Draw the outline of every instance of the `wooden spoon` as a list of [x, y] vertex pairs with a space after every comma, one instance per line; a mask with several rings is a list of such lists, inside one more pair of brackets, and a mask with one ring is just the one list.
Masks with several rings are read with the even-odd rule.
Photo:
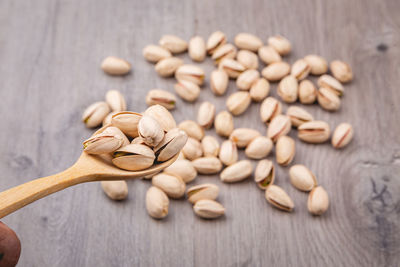
[[141, 171], [126, 171], [118, 168], [111, 164], [111, 157], [89, 155], [83, 152], [75, 164], [64, 171], [57, 174], [37, 179], [12, 188], [0, 193], [0, 218], [1, 218], [33, 202], [46, 196], [64, 189], [77, 184], [88, 182], [108, 180], [122, 180], [134, 178], [138, 178], [157, 173], [172, 164], [178, 158], [179, 153], [169, 160]]

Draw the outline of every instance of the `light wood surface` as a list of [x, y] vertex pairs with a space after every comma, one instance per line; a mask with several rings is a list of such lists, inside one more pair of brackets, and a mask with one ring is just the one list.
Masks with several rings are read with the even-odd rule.
[[[221, 186], [220, 202], [226, 207], [226, 216], [220, 220], [207, 221], [197, 218], [187, 200], [171, 201], [169, 217], [164, 221], [150, 219], [145, 210], [145, 193], [151, 182], [137, 180], [129, 181], [129, 198], [122, 203], [108, 200], [97, 183], [78, 185], [38, 201], [4, 218], [4, 222], [16, 231], [22, 242], [21, 266], [398, 266], [400, 259], [400, 130], [399, 123], [400, 81], [400, 5], [399, 1], [344, 1], [263, 1], [259, 0], [241, 1], [174, 1], [38, 0], [2, 0], [0, 4], [0, 92], [2, 123], [0, 134], [0, 191], [35, 179], [56, 173], [72, 165], [81, 152], [81, 142], [91, 134], [79, 120], [85, 106], [104, 98], [106, 90], [118, 89], [126, 96], [129, 108], [137, 112], [145, 109], [144, 97], [147, 90], [159, 87], [173, 92], [174, 80], [157, 78], [153, 65], [146, 62], [141, 55], [144, 45], [157, 42], [164, 33], [176, 34], [187, 40], [196, 33], [205, 38], [216, 29], [224, 30], [232, 43], [235, 33], [252, 32], [266, 41], [267, 37], [277, 33], [284, 35], [292, 41], [294, 51], [286, 60], [291, 62], [310, 53], [320, 54], [329, 60], [344, 59], [354, 68], [355, 81], [346, 86], [341, 109], [335, 113], [326, 112], [316, 105], [304, 107], [317, 118], [328, 121], [332, 128], [345, 120], [355, 127], [354, 141], [342, 151], [333, 149], [329, 144], [315, 145], [296, 142], [297, 153], [293, 163], [307, 164], [330, 195], [331, 207], [323, 217], [310, 217], [306, 207], [307, 195], [289, 185], [288, 168], [277, 167], [276, 181], [294, 200], [296, 207], [292, 215], [276, 210], [267, 203], [263, 194], [252, 181], [229, 185], [221, 184], [217, 176], [199, 176], [193, 184], [213, 182]], [[192, 105], [179, 100], [174, 115], [178, 122], [188, 118], [195, 119], [197, 109], [202, 101], [207, 100], [217, 105], [217, 111], [223, 110], [226, 96], [214, 98], [207, 82], [198, 101]], [[133, 72], [124, 78], [104, 75], [99, 66], [101, 60], [108, 55], [121, 56], [133, 64]], [[265, 132], [266, 128], [259, 120], [259, 104], [254, 104], [242, 116], [235, 118], [236, 127], [250, 127]], [[214, 66], [208, 58], [203, 65], [208, 75]], [[237, 90], [231, 82], [227, 95]], [[276, 85], [272, 85], [271, 95], [276, 96]], [[293, 130], [290, 135], [297, 138]]]

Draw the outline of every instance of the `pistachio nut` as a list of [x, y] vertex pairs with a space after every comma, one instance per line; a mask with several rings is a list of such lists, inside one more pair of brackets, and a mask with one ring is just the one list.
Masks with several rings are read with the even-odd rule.
[[264, 190], [269, 186], [273, 184], [275, 179], [275, 168], [271, 160], [264, 159], [259, 161], [256, 167], [254, 175], [254, 179], [257, 184], [259, 188]]
[[282, 61], [278, 62], [272, 63], [266, 67], [262, 70], [262, 76], [268, 80], [268, 81], [275, 82], [280, 80], [286, 76], [290, 73], [290, 65], [285, 62]]
[[179, 177], [186, 183], [188, 183], [192, 181], [196, 178], [197, 174], [197, 172], [190, 161], [185, 159], [178, 159], [164, 170], [164, 173], [173, 175]]
[[280, 114], [273, 118], [268, 128], [267, 133], [267, 137], [269, 137], [273, 142], [277, 141], [279, 137], [283, 136], [289, 133], [291, 128], [291, 121], [289, 117], [285, 115]]
[[238, 160], [238, 152], [236, 144], [234, 142], [230, 140], [225, 140], [221, 145], [221, 147], [219, 153], [219, 158], [223, 164], [227, 165], [228, 166], [233, 164], [237, 162]]
[[237, 79], [236, 82], [237, 87], [242, 90], [249, 90], [254, 83], [259, 79], [260, 75], [258, 71], [253, 69], [249, 69], [240, 74]]
[[229, 78], [226, 72], [222, 70], [217, 69], [217, 70], [212, 71], [210, 81], [211, 88], [214, 94], [217, 95], [223, 95], [226, 91], [228, 87]]
[[165, 58], [171, 57], [172, 55], [170, 51], [160, 46], [154, 45], [147, 45], [143, 50], [143, 55], [146, 60], [153, 63], [156, 63]]
[[229, 44], [224, 44], [220, 46], [214, 51], [212, 55], [212, 59], [213, 59], [215, 64], [219, 64], [220, 63], [225, 59], [233, 59], [236, 57], [237, 51], [236, 47], [231, 44], [227, 43]]
[[184, 155], [187, 159], [192, 161], [196, 159], [201, 157], [202, 155], [203, 154], [201, 145], [199, 141], [193, 138], [189, 137], [187, 140], [187, 141], [182, 150], [182, 151]]
[[101, 64], [101, 67], [104, 72], [111, 75], [124, 75], [130, 72], [131, 68], [131, 64], [127, 61], [118, 57], [110, 56], [104, 59]]
[[216, 115], [214, 123], [214, 126], [217, 134], [223, 137], [228, 137], [232, 132], [234, 128], [234, 124], [232, 115], [229, 112], [225, 111], [221, 111]]
[[217, 157], [219, 153], [220, 146], [218, 141], [215, 137], [208, 135], [203, 138], [201, 142], [202, 147], [204, 156], [213, 156]]
[[148, 214], [152, 217], [156, 219], [161, 219], [167, 216], [168, 215], [169, 201], [168, 196], [160, 189], [154, 186], [152, 186], [147, 190], [146, 195], [146, 207]]
[[221, 172], [220, 177], [221, 181], [227, 183], [233, 183], [241, 181], [247, 178], [252, 174], [253, 168], [252, 163], [248, 160], [241, 160], [227, 167]]
[[105, 126], [111, 124], [112, 116], [116, 114], [117, 113], [119, 112], [112, 112], [110, 113], [104, 118], [102, 122], [102, 126]]
[[260, 109], [260, 115], [261, 119], [264, 123], [269, 124], [272, 120], [274, 118], [280, 114], [282, 113], [282, 103], [273, 97], [267, 97], [262, 103]]
[[134, 138], [133, 138], [131, 142], [131, 144], [142, 144], [144, 145], [145, 144], [144, 140], [145, 142], [144, 138], [143, 138], [139, 136]]
[[143, 138], [145, 144], [152, 147], [156, 146], [161, 142], [164, 137], [164, 131], [158, 122], [154, 118], [150, 116], [144, 115], [140, 120], [138, 126], [138, 130], [139, 136]]
[[246, 69], [258, 69], [258, 58], [256, 54], [248, 50], [240, 50], [237, 54], [236, 58], [238, 62], [242, 64]]
[[144, 115], [149, 116], [155, 119], [159, 124], [165, 132], [167, 132], [172, 129], [176, 127], [176, 123], [172, 115], [164, 106], [156, 104], [149, 107], [148, 107], [144, 113]]
[[329, 207], [329, 197], [325, 189], [321, 186], [317, 186], [309, 193], [308, 202], [307, 204], [309, 212], [314, 215], [321, 215], [326, 212]]
[[277, 163], [283, 166], [285, 166], [289, 165], [292, 161], [295, 155], [295, 140], [288, 136], [282, 136], [280, 137], [279, 137], [276, 143], [276, 159]]
[[199, 97], [200, 93], [200, 87], [196, 84], [190, 81], [184, 80], [182, 80], [177, 82], [174, 87], [175, 88], [175, 92], [183, 99], [189, 102], [194, 102]]
[[213, 200], [206, 199], [202, 199], [202, 200], [197, 201], [193, 207], [193, 209], [196, 215], [202, 218], [208, 219], [212, 219], [217, 218], [225, 214], [225, 208], [219, 203]]
[[172, 53], [176, 54], [185, 52], [187, 50], [188, 46], [187, 42], [179, 37], [178, 37], [174, 35], [164, 35], [159, 41], [159, 45], [168, 50]]
[[206, 129], [208, 129], [212, 127], [214, 121], [215, 113], [215, 106], [211, 103], [207, 101], [205, 101], [200, 105], [197, 116], [197, 120], [198, 124]]
[[266, 199], [270, 204], [279, 209], [290, 212], [294, 209], [294, 204], [292, 200], [282, 188], [276, 185], [272, 184], [267, 187], [265, 194]]
[[124, 146], [130, 144], [129, 140], [128, 139], [125, 135], [119, 128], [112, 126], [107, 126], [109, 127], [104, 127], [95, 132], [93, 136], [98, 135], [109, 135], [117, 137], [122, 139], [122, 146]]
[[168, 77], [173, 76], [176, 71], [179, 67], [183, 65], [183, 60], [179, 58], [175, 57], [169, 57], [167, 58], [161, 59], [155, 66], [155, 71], [162, 77]]
[[326, 122], [322, 121], [310, 121], [312, 122], [308, 122], [304, 123], [298, 127], [298, 138], [302, 140], [303, 141], [310, 143], [322, 143], [328, 140], [330, 136], [330, 128], [328, 124]]
[[276, 35], [268, 38], [268, 44], [274, 48], [281, 56], [286, 55], [290, 53], [291, 51], [291, 45], [288, 39], [280, 35]]
[[117, 90], [109, 90], [106, 94], [105, 98], [108, 105], [110, 106], [111, 110], [115, 112], [124, 111], [126, 110], [126, 103], [124, 98], [122, 94]]
[[114, 181], [101, 181], [101, 186], [104, 192], [110, 199], [115, 200], [123, 200], [127, 198], [128, 194], [128, 187], [126, 181], [122, 180], [118, 180]]
[[339, 60], [335, 60], [330, 63], [330, 69], [334, 77], [339, 81], [343, 83], [345, 83], [349, 82], [353, 79], [353, 75], [351, 67], [345, 62]]
[[238, 116], [239, 115], [246, 111], [251, 102], [251, 98], [249, 92], [244, 91], [240, 91], [232, 94], [227, 98], [226, 104], [227, 108], [234, 116]]
[[169, 160], [171, 158], [181, 151], [184, 147], [188, 139], [188, 138], [187, 134], [183, 131], [177, 128], [174, 128], [166, 133], [164, 136], [163, 140], [154, 148], [154, 153], [155, 151], [157, 161], [162, 162]]
[[105, 118], [110, 112], [110, 108], [106, 102], [96, 102], [86, 108], [82, 116], [82, 120], [88, 128], [93, 128], [99, 126]]
[[181, 66], [177, 69], [175, 73], [175, 77], [178, 81], [185, 80], [190, 81], [200, 86], [204, 83], [205, 74], [204, 70], [197, 66], [193, 65], [186, 64]]
[[226, 72], [230, 78], [235, 79], [243, 72], [245, 71], [245, 67], [237, 61], [233, 59], [228, 58], [224, 58], [219, 65], [219, 69], [220, 69]]
[[311, 68], [310, 66], [305, 59], [300, 59], [293, 63], [291, 70], [291, 75], [293, 75], [298, 80], [302, 80], [306, 78], [310, 72]]
[[218, 48], [226, 43], [226, 37], [224, 33], [220, 31], [214, 31], [209, 37], [206, 44], [206, 49], [208, 54], [212, 55], [217, 48], [218, 50]]
[[313, 83], [309, 80], [304, 80], [302, 81], [301, 81], [298, 88], [299, 90], [298, 95], [299, 93], [299, 99], [302, 104], [313, 104], [316, 100], [317, 96], [317, 92], [316, 88]]
[[235, 36], [234, 41], [235, 44], [238, 48], [243, 49], [249, 50], [255, 52], [259, 51], [258, 50], [263, 44], [262, 40], [258, 37], [252, 34], [248, 33], [240, 33]]
[[283, 101], [288, 103], [292, 103], [296, 101], [298, 96], [298, 83], [296, 79], [293, 75], [288, 75], [281, 80], [278, 86], [278, 88], [277, 92]]
[[299, 164], [295, 165], [293, 165], [289, 170], [290, 181], [293, 186], [298, 189], [302, 191], [310, 191], [315, 187], [317, 186], [317, 181], [314, 175], [306, 166]]
[[278, 62], [282, 61], [281, 55], [271, 46], [269, 45], [267, 46], [263, 46], [259, 48], [258, 53], [259, 56], [262, 61], [267, 65]]
[[326, 73], [328, 69], [328, 65], [326, 60], [322, 57], [317, 55], [310, 54], [312, 55], [307, 55], [304, 59], [308, 64], [311, 67], [310, 72], [313, 75], [321, 75]]
[[231, 140], [236, 144], [238, 148], [243, 148], [247, 146], [250, 142], [256, 138], [256, 137], [261, 136], [260, 132], [254, 129], [248, 128], [237, 128], [236, 130], [235, 128], [229, 137], [230, 141]]
[[186, 186], [184, 182], [180, 177], [164, 173], [161, 173], [154, 176], [153, 175], [152, 181], [152, 185], [155, 186], [159, 188], [166, 193], [168, 197], [175, 198], [175, 199], [180, 198], [184, 195], [186, 188]]
[[268, 96], [270, 89], [270, 85], [268, 81], [264, 78], [258, 78], [253, 84], [251, 87], [249, 92], [252, 100], [256, 102], [259, 102], [263, 100]]
[[342, 123], [338, 125], [333, 133], [331, 142], [333, 147], [336, 148], [341, 148], [346, 146], [352, 139], [354, 134], [352, 125], [348, 123]]
[[308, 112], [302, 108], [297, 106], [290, 106], [287, 110], [286, 115], [290, 118], [292, 126], [297, 127], [306, 122], [312, 121], [313, 120], [313, 116]]
[[339, 97], [333, 92], [330, 89], [322, 87], [318, 90], [317, 95], [317, 97], [319, 105], [326, 110], [331, 111], [335, 111], [339, 109], [341, 105], [341, 101]]
[[176, 104], [176, 100], [175, 96], [171, 93], [167, 91], [160, 89], [152, 89], [147, 93], [146, 98], [146, 104], [149, 106], [156, 105], [158, 104], [165, 107], [165, 108], [169, 110], [174, 109]]
[[111, 153], [115, 151], [122, 146], [123, 142], [122, 136], [118, 135], [114, 135], [106, 134], [102, 133], [104, 134], [99, 134], [91, 137], [85, 141], [83, 143], [83, 147], [85, 152], [89, 154], [102, 154]]
[[191, 38], [189, 42], [189, 54], [190, 58], [194, 61], [201, 62], [205, 59], [206, 53], [206, 46], [205, 42], [203, 38], [199, 36], [195, 36]]
[[194, 121], [190, 120], [186, 120], [182, 122], [177, 126], [182, 130], [185, 131], [188, 136], [200, 141], [203, 139], [205, 132], [204, 134], [204, 129], [198, 124]]
[[207, 156], [205, 157], [201, 157], [193, 160], [192, 163], [198, 173], [203, 174], [214, 174], [219, 172], [222, 168], [222, 164], [220, 160], [216, 157], [212, 156]]
[[249, 143], [245, 150], [245, 153], [248, 158], [255, 159], [260, 159], [268, 156], [268, 155], [271, 151], [273, 147], [273, 142], [269, 138], [262, 136], [258, 136]]
[[127, 111], [123, 111], [125, 112], [119, 112], [112, 116], [112, 120], [111, 121], [112, 125], [118, 128], [126, 135], [133, 138], [138, 136], [138, 125], [142, 115], [138, 113]]
[[155, 159], [155, 155], [152, 149], [145, 145], [137, 144], [130, 144], [121, 148], [120, 148], [113, 153], [112, 163], [116, 166], [122, 169], [132, 171], [136, 171], [145, 169], [153, 165], [154, 159]]
[[328, 89], [338, 96], [342, 96], [344, 92], [344, 88], [342, 84], [337, 80], [333, 77], [327, 74], [323, 75], [318, 79], [318, 85], [319, 87], [323, 87]]
[[219, 192], [219, 188], [217, 185], [209, 183], [204, 183], [206, 184], [202, 184], [190, 187], [187, 191], [187, 193], [188, 201], [194, 204], [195, 203], [200, 200], [207, 199], [211, 200], [215, 200], [218, 196]]

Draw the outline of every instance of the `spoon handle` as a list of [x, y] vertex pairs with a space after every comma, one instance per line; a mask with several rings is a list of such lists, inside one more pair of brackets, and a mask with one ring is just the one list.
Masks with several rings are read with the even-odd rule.
[[79, 174], [74, 166], [66, 170], [57, 174], [37, 179], [23, 184], [9, 189], [0, 193], [0, 219], [7, 215], [33, 202], [46, 196], [72, 186], [86, 181], [85, 175]]

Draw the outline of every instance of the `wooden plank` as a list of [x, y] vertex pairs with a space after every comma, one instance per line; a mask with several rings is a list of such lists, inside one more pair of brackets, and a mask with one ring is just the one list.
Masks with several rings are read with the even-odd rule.
[[[311, 145], [298, 142], [295, 163], [303, 163], [311, 168], [330, 195], [331, 206], [326, 215], [316, 219], [309, 215], [306, 208], [307, 195], [296, 190], [289, 184], [287, 168], [277, 167], [277, 183], [284, 188], [296, 203], [295, 213], [287, 214], [274, 209], [267, 204], [261, 191], [250, 181], [232, 185], [221, 184], [217, 176], [200, 176], [195, 183], [214, 182], [221, 186], [220, 200], [227, 209], [226, 218], [214, 221], [204, 221], [194, 216], [190, 205], [185, 201], [171, 201], [170, 214], [164, 222], [149, 219], [144, 206], [145, 191], [151, 184], [147, 181], [129, 181], [130, 197], [123, 203], [109, 201], [96, 183], [80, 185], [39, 201], [7, 217], [3, 221], [17, 232], [22, 242], [21, 266], [337, 266], [397, 266], [400, 259], [399, 209], [400, 197], [400, 128], [398, 123], [399, 105], [400, 22], [398, 1], [263, 1], [259, 0], [243, 1], [103, 1], [19, 1], [5, 0], [0, 2], [0, 94], [3, 125], [0, 135], [0, 189], [4, 190], [35, 178], [55, 173], [69, 167], [80, 154], [80, 142], [92, 133], [79, 122], [81, 113], [86, 106], [103, 98], [106, 91], [113, 88], [121, 90], [127, 98], [129, 109], [140, 111], [145, 109], [144, 97], [148, 89], [159, 87], [173, 92], [174, 80], [157, 78], [152, 64], [146, 63], [141, 54], [143, 46], [156, 42], [163, 34], [172, 33], [188, 39], [196, 33], [206, 38], [213, 31], [219, 29], [227, 33], [231, 42], [239, 31], [255, 33], [265, 41], [272, 34], [280, 33], [292, 41], [295, 50], [287, 59], [290, 63], [309, 53], [321, 54], [329, 60], [339, 58], [347, 61], [353, 66], [355, 81], [347, 86], [341, 110], [336, 113], [325, 112], [315, 105], [307, 108], [316, 118], [329, 121], [332, 127], [343, 121], [352, 122], [356, 132], [352, 145], [341, 151], [333, 150], [329, 144]], [[198, 101], [192, 105], [179, 100], [174, 115], [178, 121], [194, 117], [201, 102], [207, 100], [215, 104], [218, 111], [223, 110], [226, 97], [213, 97], [207, 82]], [[99, 68], [100, 61], [107, 55], [121, 56], [133, 62], [133, 73], [123, 78], [105, 76]], [[235, 118], [235, 126], [256, 128], [264, 133], [266, 128], [260, 122], [258, 112], [259, 104], [253, 104], [243, 116]], [[214, 67], [208, 58], [202, 65], [208, 74]], [[236, 91], [232, 81], [227, 94]], [[276, 97], [276, 84], [270, 93]]]

